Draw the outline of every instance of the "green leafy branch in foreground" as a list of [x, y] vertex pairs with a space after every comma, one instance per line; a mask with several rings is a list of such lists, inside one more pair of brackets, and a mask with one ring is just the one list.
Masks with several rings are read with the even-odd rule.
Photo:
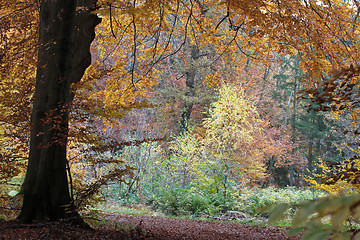
[[[354, 194], [348, 195], [344, 194], [340, 196], [331, 195], [311, 201], [295, 205], [287, 204], [279, 204], [272, 209], [269, 217], [268, 224], [273, 224], [284, 218], [287, 211], [291, 208], [296, 208], [297, 210], [292, 220], [291, 225], [292, 228], [289, 231], [289, 235], [296, 235], [303, 231], [305, 232], [301, 239], [316, 240], [328, 239], [328, 237], [332, 237], [332, 239], [358, 239], [360, 236], [356, 230], [350, 229], [346, 226], [346, 222], [360, 218], [360, 194]], [[267, 210], [270, 210], [270, 206]]]

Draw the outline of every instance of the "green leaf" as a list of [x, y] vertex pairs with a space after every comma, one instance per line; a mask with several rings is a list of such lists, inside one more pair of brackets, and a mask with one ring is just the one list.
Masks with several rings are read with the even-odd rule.
[[304, 234], [301, 239], [306, 240], [325, 240], [329, 238], [330, 233], [321, 231], [320, 229], [316, 228], [312, 228]]
[[345, 203], [342, 198], [323, 198], [325, 199], [320, 199], [317, 201], [318, 203], [316, 206], [315, 210], [318, 212], [321, 217], [324, 216], [325, 216], [335, 211], [338, 211], [339, 208], [343, 207]]
[[276, 206], [275, 207], [271, 213], [268, 220], [268, 224], [272, 224], [275, 223], [280, 220], [284, 218], [285, 211], [286, 212], [289, 208], [289, 204], [284, 203]]
[[[345, 232], [347, 233], [337, 233], [333, 235], [332, 240], [350, 240], [352, 236], [353, 235], [349, 232]], [[355, 238], [353, 239], [357, 239], [359, 238]]]
[[306, 228], [302, 227], [297, 227], [299, 228], [292, 228], [287, 231], [287, 235], [292, 236], [294, 236], [299, 234]]
[[352, 214], [354, 218], [360, 218], [360, 205], [358, 204], [357, 204], [353, 206], [352, 210]]
[[350, 215], [350, 211], [349, 207], [345, 207], [338, 209], [331, 217], [331, 221], [333, 228], [335, 231], [339, 231], [343, 230], [344, 224], [347, 219]]
[[305, 204], [301, 206], [300, 206], [299, 210], [298, 210], [292, 220], [292, 226], [294, 227], [298, 227], [302, 225], [306, 222], [309, 217], [315, 213], [316, 202], [309, 202]]

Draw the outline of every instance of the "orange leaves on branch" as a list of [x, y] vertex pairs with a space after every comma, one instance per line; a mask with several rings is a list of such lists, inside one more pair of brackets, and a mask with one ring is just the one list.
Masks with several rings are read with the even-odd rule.
[[208, 84], [211, 87], [215, 87], [221, 85], [222, 81], [221, 77], [217, 72], [213, 74], [210, 74], [205, 78], [204, 83]]
[[351, 119], [356, 127], [356, 123], [358, 114], [357, 108], [360, 103], [358, 99], [360, 96], [359, 91], [359, 75], [360, 69], [358, 65], [352, 65], [348, 68], [344, 68], [340, 70], [334, 71], [331, 78], [323, 81], [313, 88], [308, 89], [301, 91], [302, 95], [301, 98], [306, 98], [310, 99], [313, 105], [309, 105], [309, 109], [317, 111], [331, 111], [337, 114], [343, 115], [344, 114], [349, 114]]
[[31, 110], [31, 103], [33, 95], [35, 80], [35, 73], [37, 57], [37, 35], [38, 15], [37, 2], [32, 0], [18, 1], [7, 0], [0, 2], [0, 189], [1, 187], [0, 195], [1, 201], [9, 197], [8, 193], [11, 189], [17, 191], [19, 187], [8, 185], [9, 181], [20, 185], [22, 174], [24, 173], [27, 162], [28, 147], [30, 124], [29, 118]]

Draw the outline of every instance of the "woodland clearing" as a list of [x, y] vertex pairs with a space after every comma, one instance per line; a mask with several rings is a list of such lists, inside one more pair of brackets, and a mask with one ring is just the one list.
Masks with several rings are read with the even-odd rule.
[[[288, 239], [285, 228], [243, 224], [253, 222], [245, 219], [269, 218], [269, 225], [292, 218], [290, 228], [305, 240], [352, 239], [359, 233], [360, 207], [360, 5], [359, 0], [230, 0], [134, 0], [130, 1], [108, 0], [0, 0], [0, 210], [0, 239]], [[127, 215], [109, 210], [108, 206], [99, 209], [108, 212], [93, 216], [102, 201], [128, 207], [141, 204], [163, 214], [159, 216]], [[229, 212], [244, 214], [239, 222], [213, 222]], [[211, 216], [205, 221], [194, 220], [198, 216]], [[165, 218], [169, 216], [186, 217], [193, 220]], [[90, 223], [94, 230], [85, 230], [85, 221]]]

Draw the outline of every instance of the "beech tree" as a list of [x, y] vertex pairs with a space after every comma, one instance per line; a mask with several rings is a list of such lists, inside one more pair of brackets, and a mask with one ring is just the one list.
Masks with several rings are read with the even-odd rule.
[[96, 15], [89, 13], [94, 9], [96, 1], [50, 0], [43, 0], [40, 7], [39, 42], [37, 71], [34, 102], [31, 119], [31, 128], [29, 160], [23, 190], [24, 195], [23, 204], [19, 218], [23, 222], [58, 220], [73, 215], [67, 177], [67, 163], [66, 152], [68, 128], [69, 105], [73, 97], [70, 91], [70, 85], [80, 80], [85, 70], [91, 64], [90, 45], [95, 35], [94, 28], [100, 21]]

